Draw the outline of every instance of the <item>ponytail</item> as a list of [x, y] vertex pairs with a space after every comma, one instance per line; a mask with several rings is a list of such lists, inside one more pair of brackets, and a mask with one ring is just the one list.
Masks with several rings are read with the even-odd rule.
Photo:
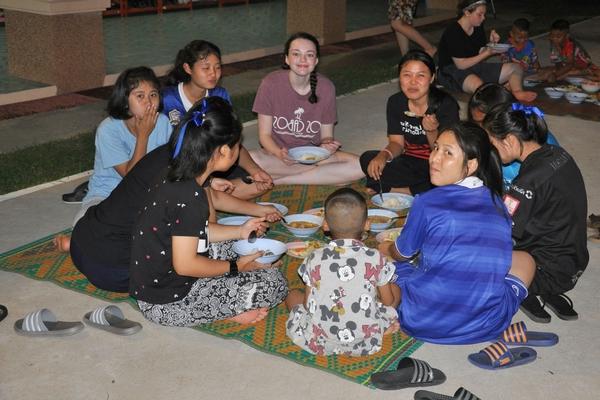
[[543, 114], [539, 108], [532, 106], [525, 106], [519, 103], [502, 103], [492, 108], [483, 120], [483, 126], [490, 135], [499, 140], [505, 139], [508, 134], [512, 134], [518, 139], [520, 143], [533, 141], [541, 145], [546, 143], [548, 135], [548, 128], [543, 118]]

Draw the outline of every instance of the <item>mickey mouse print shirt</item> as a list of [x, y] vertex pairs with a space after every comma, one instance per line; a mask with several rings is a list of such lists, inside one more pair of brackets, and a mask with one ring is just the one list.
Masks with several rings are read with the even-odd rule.
[[166, 178], [149, 189], [133, 230], [132, 251], [130, 270], [130, 285], [129, 292], [132, 297], [153, 304], [164, 304], [178, 301], [185, 297], [197, 278], [178, 275], [172, 266], [172, 236], [198, 237], [198, 253], [206, 253], [208, 249], [208, 226], [209, 206], [205, 190], [194, 180], [187, 181], [169, 182]]
[[287, 324], [287, 333], [294, 343], [311, 353], [320, 355], [341, 354], [357, 356], [373, 354], [381, 349], [383, 333], [398, 317], [394, 308], [382, 305], [378, 300], [377, 286], [383, 286], [392, 279], [394, 268], [378, 251], [367, 247], [360, 241], [347, 239], [330, 241], [329, 246], [313, 251], [299, 268], [299, 275], [306, 284], [309, 295], [306, 306], [301, 304], [292, 308]]

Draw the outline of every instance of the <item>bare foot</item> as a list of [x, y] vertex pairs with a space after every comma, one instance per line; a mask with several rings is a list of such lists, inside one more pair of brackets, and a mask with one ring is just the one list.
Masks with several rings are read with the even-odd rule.
[[267, 316], [268, 312], [268, 308], [260, 308], [258, 309], [250, 310], [228, 319], [231, 321], [241, 324], [253, 324], [258, 322], [262, 320]]
[[516, 99], [521, 102], [531, 102], [536, 99], [537, 95], [535, 92], [531, 91], [526, 91], [522, 90], [520, 91], [513, 91], [513, 94]]
[[400, 325], [399, 327], [399, 323], [397, 320], [389, 326], [384, 333], [384, 335], [387, 335], [395, 333], [399, 331]]
[[53, 244], [54, 244], [56, 249], [60, 252], [69, 252], [70, 248], [70, 236], [62, 235], [63, 234], [59, 234], [55, 236], [53, 240]]
[[437, 47], [433, 46], [431, 48], [424, 50], [427, 54], [433, 58], [435, 54], [436, 54], [438, 50]]

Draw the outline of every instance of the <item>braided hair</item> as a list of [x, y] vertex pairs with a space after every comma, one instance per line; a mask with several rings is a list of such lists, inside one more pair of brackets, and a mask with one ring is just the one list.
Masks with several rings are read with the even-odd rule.
[[[310, 41], [314, 44], [316, 51], [316, 55], [318, 59], [320, 56], [320, 46], [318, 41], [315, 36], [309, 33], [305, 32], [297, 32], [289, 37], [285, 44], [284, 51], [284, 59], [288, 55], [290, 48], [292, 42], [297, 39], [304, 39]], [[318, 103], [318, 98], [316, 93], [318, 80], [316, 69], [316, 68], [310, 73], [310, 86], [311, 92], [308, 100], [311, 104]], [[282, 68], [285, 69], [289, 69], [289, 66], [284, 62]]]

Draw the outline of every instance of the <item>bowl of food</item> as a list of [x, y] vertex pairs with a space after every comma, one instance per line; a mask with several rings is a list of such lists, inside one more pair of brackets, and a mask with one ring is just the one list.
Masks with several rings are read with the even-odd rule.
[[403, 228], [399, 227], [400, 228], [396, 228], [388, 229], [378, 233], [375, 237], [378, 243], [388, 242], [392, 242], [396, 240], [400, 235]]
[[573, 104], [579, 104], [583, 102], [587, 97], [587, 93], [575, 92], [566, 92], [565, 96], [567, 100], [568, 101]]
[[257, 262], [264, 264], [269, 264], [274, 262], [282, 256], [287, 250], [286, 245], [282, 242], [276, 240], [264, 238], [259, 238], [251, 244], [248, 240], [240, 240], [235, 242], [232, 248], [238, 255], [242, 256], [252, 254], [262, 250], [264, 252], [263, 256], [256, 259]]
[[287, 243], [287, 254], [291, 257], [303, 259], [307, 257], [315, 250], [324, 247], [325, 245], [324, 243], [316, 240], [309, 240], [305, 241], [302, 241]]
[[288, 149], [288, 156], [292, 159], [302, 164], [314, 164], [318, 162], [328, 158], [330, 156], [330, 152], [323, 148], [316, 146], [301, 146]]
[[510, 44], [498, 43], [489, 43], [487, 46], [491, 49], [496, 53], [502, 53], [506, 52], [510, 49], [511, 45]]
[[592, 94], [598, 92], [600, 89], [600, 82], [588, 81], [586, 81], [581, 84], [581, 88], [586, 92]]
[[295, 236], [300, 237], [307, 237], [317, 232], [321, 227], [323, 223], [323, 219], [324, 218], [309, 214], [293, 214], [285, 217], [285, 221], [282, 221], [282, 223], [286, 229]]
[[288, 212], [288, 208], [282, 204], [269, 202], [257, 202], [257, 204], [265, 206], [272, 206], [276, 208], [282, 215], [286, 215]]
[[244, 224], [247, 221], [253, 217], [249, 216], [232, 216], [230, 217], [224, 217], [217, 220], [217, 223], [221, 225], [230, 225], [235, 226]]
[[307, 210], [303, 211], [303, 214], [309, 214], [317, 216], [323, 219], [325, 214], [324, 207], [316, 207], [318, 208], [314, 208]]
[[548, 96], [553, 99], [557, 99], [561, 98], [564, 94], [566, 92], [559, 90], [557, 90], [556, 88], [548, 87], [544, 88], [544, 89]]
[[379, 232], [383, 231], [387, 229], [399, 218], [398, 214], [392, 211], [385, 209], [368, 209], [368, 219], [370, 223], [370, 230], [373, 232]]
[[577, 86], [580, 86], [585, 79], [583, 77], [569, 76], [570, 77], [566, 77], [565, 79], [569, 84]]
[[414, 197], [406, 194], [398, 193], [383, 193], [374, 195], [371, 199], [372, 203], [379, 207], [387, 209], [393, 211], [398, 212], [401, 216], [406, 214], [411, 206], [414, 199]]

